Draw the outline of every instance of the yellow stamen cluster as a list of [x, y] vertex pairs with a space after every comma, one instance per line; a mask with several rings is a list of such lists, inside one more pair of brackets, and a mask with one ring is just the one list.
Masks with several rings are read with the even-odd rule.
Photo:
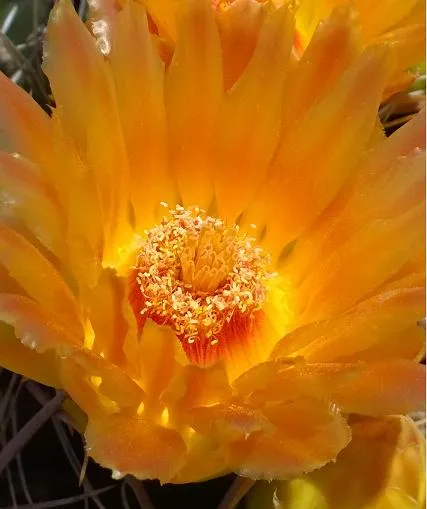
[[177, 334], [191, 344], [200, 339], [208, 339], [212, 345], [218, 343], [217, 335], [236, 313], [248, 316], [261, 308], [266, 296], [265, 281], [274, 275], [267, 270], [271, 262], [269, 255], [259, 247], [254, 246], [254, 239], [241, 234], [237, 225], [227, 226], [223, 221], [207, 215], [204, 210], [194, 207], [188, 209], [178, 206], [169, 212], [171, 217], [164, 217], [160, 224], [145, 232], [146, 236], [136, 263], [137, 280], [142, 296], [142, 307], [140, 313], [171, 326]]

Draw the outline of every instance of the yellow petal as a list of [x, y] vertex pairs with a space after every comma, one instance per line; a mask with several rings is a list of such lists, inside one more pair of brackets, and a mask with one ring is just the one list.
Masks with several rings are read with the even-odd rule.
[[[266, 237], [263, 242], [275, 254], [279, 252], [287, 242], [292, 240], [311, 224], [325, 208], [340, 189], [355, 164], [354, 153], [363, 150], [375, 125], [376, 114], [385, 80], [389, 73], [388, 61], [383, 48], [376, 47], [369, 50], [343, 75], [336, 86], [326, 98], [309, 111], [293, 130], [287, 132], [283, 139], [272, 164], [264, 198], [265, 204], [267, 228]], [[371, 84], [364, 97], [363, 106], [359, 100], [360, 87], [367, 81]], [[318, 154], [314, 165], [312, 154]]]
[[312, 367], [317, 365], [307, 364], [300, 358], [281, 358], [277, 361], [270, 361], [258, 364], [253, 367], [234, 381], [233, 388], [247, 403], [257, 406], [269, 405], [272, 402], [284, 402], [289, 403], [300, 398], [313, 398], [324, 402], [327, 406], [330, 402], [326, 386], [319, 381], [317, 371]]
[[260, 431], [266, 432], [271, 432], [274, 428], [260, 408], [252, 407], [238, 401], [234, 400], [231, 404], [222, 403], [205, 407], [198, 407], [193, 409], [188, 412], [188, 421], [194, 429], [214, 438], [222, 444], [245, 439], [252, 433]]
[[[171, 177], [168, 173], [166, 125], [164, 98], [164, 65], [159, 56], [147, 24], [147, 16], [142, 6], [134, 2], [128, 2], [117, 16], [113, 44], [109, 58], [116, 89], [118, 107], [130, 165], [130, 175], [132, 180], [131, 197], [135, 215], [136, 229], [140, 231], [153, 225], [158, 217], [161, 201], [173, 205], [177, 200], [176, 193]], [[137, 59], [139, 65], [134, 65]]]
[[425, 267], [426, 265], [426, 251], [425, 232], [423, 232], [421, 236], [424, 241], [414, 248], [410, 258], [398, 273], [397, 273], [383, 285], [382, 285], [379, 292], [385, 292], [403, 288], [424, 288], [426, 283]]
[[[141, 1], [150, 13], [156, 24], [162, 37], [175, 41], [178, 36], [179, 38], [179, 27], [177, 21], [177, 14], [182, 6], [183, 2], [179, 0], [144, 0]], [[127, 0], [119, 0], [123, 3]]]
[[[312, 108], [327, 97], [331, 92], [332, 87], [337, 87], [338, 82], [342, 75], [359, 56], [361, 44], [357, 26], [354, 22], [352, 11], [348, 8], [336, 9], [331, 17], [319, 26], [309, 46], [300, 60], [288, 69], [283, 96], [282, 115], [282, 128], [281, 139], [275, 159], [279, 157], [286, 158], [289, 145], [286, 140], [296, 123]], [[262, 228], [267, 219], [268, 205], [266, 205], [270, 199], [271, 188], [267, 185], [256, 200], [244, 213], [244, 221], [247, 225], [253, 223]], [[279, 209], [283, 204], [284, 197], [282, 195], [280, 206], [274, 208]], [[324, 72], [324, 68], [328, 68], [328, 73]], [[281, 188], [280, 192], [287, 192]], [[316, 86], [311, 85], [316, 82]], [[311, 168], [306, 170], [311, 172]]]
[[[67, 195], [67, 190], [75, 175], [81, 171], [78, 164], [70, 152], [70, 147], [61, 130], [36, 103], [31, 96], [0, 73], [0, 107], [2, 123], [2, 130], [5, 134], [6, 147], [1, 148], [24, 155], [29, 160], [37, 165], [42, 175], [49, 181], [62, 200]], [[58, 171], [58, 166], [64, 167], [64, 171]]]
[[357, 0], [357, 8], [361, 17], [361, 22], [367, 39], [383, 33], [387, 30], [396, 25], [410, 15], [412, 11], [417, 5], [423, 3], [418, 0], [409, 0], [403, 3], [395, 0], [384, 0], [380, 3], [373, 6], [368, 0]]
[[[320, 260], [324, 261], [329, 257], [331, 252], [338, 251], [351, 239], [357, 237], [361, 238], [373, 223], [383, 221], [385, 226], [387, 220], [398, 218], [418, 204], [424, 202], [424, 194], [422, 190], [425, 186], [425, 154], [416, 149], [411, 154], [399, 156], [398, 161], [381, 171], [381, 163], [374, 165], [362, 165], [358, 173], [342, 192], [324, 215], [310, 231], [299, 240], [292, 254], [281, 269], [284, 274], [288, 274], [294, 285], [299, 287], [306, 276], [311, 277], [310, 266]], [[420, 257], [420, 250], [426, 244], [422, 242], [423, 229], [419, 229], [418, 234], [418, 242], [414, 243], [409, 258]], [[380, 192], [383, 199], [377, 200]]]
[[[93, 410], [86, 401], [86, 397], [95, 399], [95, 393], [99, 396], [102, 404], [102, 398], [107, 398], [112, 411], [122, 408], [132, 408], [135, 412], [144, 398], [144, 391], [125, 371], [100, 355], [87, 349], [75, 348], [70, 348], [62, 353], [61, 377], [64, 381], [64, 385], [72, 397], [90, 416]], [[74, 369], [79, 373], [77, 379], [72, 374]], [[76, 379], [70, 384], [70, 378]], [[86, 391], [80, 390], [86, 385]]]
[[[91, 380], [88, 371], [68, 357], [64, 357], [58, 361], [58, 374], [62, 385], [71, 399], [84, 414], [95, 416], [106, 412], [111, 413], [118, 412], [119, 406], [105, 395], [100, 396], [100, 394], [93, 382], [99, 383], [99, 378]], [[73, 413], [73, 408], [70, 409]]]
[[231, 390], [224, 367], [221, 363], [205, 368], [190, 364], [182, 368], [163, 395], [162, 400], [167, 404], [175, 408], [178, 412], [185, 411], [192, 408], [214, 405], [230, 398], [231, 394]]
[[196, 430], [216, 439], [221, 446], [222, 452], [232, 467], [240, 473], [253, 479], [262, 478], [270, 479], [285, 478], [316, 468], [331, 460], [349, 441], [350, 433], [344, 419], [331, 407], [312, 398], [299, 398], [295, 395], [292, 401], [281, 404], [277, 401], [262, 409], [239, 403], [235, 398], [231, 404], [224, 403], [208, 407], [192, 409], [188, 415], [190, 425]]
[[69, 190], [69, 197], [67, 215], [67, 228], [65, 232], [71, 269], [82, 293], [83, 300], [87, 292], [95, 287], [101, 274], [105, 243], [104, 227], [99, 197], [93, 175], [86, 173], [74, 181]]
[[[220, 108], [214, 147], [213, 161], [215, 170], [214, 177], [218, 214], [223, 219], [234, 222], [253, 197], [261, 184], [274, 153], [279, 137], [281, 119], [282, 93], [285, 80], [289, 70], [290, 54], [293, 32], [293, 17], [286, 5], [265, 18], [254, 53], [244, 72], [225, 97]], [[258, 107], [262, 102], [263, 108]]]
[[40, 108], [30, 95], [10, 80], [2, 73], [0, 73], [0, 105], [2, 128], [2, 133], [5, 133], [8, 144], [7, 149], [21, 153], [31, 160], [43, 166], [50, 157], [52, 140], [52, 134], [51, 127], [48, 115]]
[[237, 473], [255, 479], [284, 479], [319, 468], [328, 462], [335, 459], [337, 455], [348, 443], [351, 437], [350, 429], [343, 418], [323, 403], [308, 398], [298, 400], [294, 402], [270, 407], [264, 411], [267, 418], [277, 429], [270, 433], [254, 432], [246, 439], [231, 444], [230, 449]]
[[[360, 39], [360, 26], [354, 18], [354, 13], [350, 6], [344, 6], [334, 10], [329, 18], [325, 19], [323, 23], [319, 24], [313, 37], [290, 78], [286, 90], [283, 108], [284, 121], [289, 130], [303, 112], [312, 107], [320, 100], [329, 94], [342, 75], [360, 55], [362, 47]], [[298, 22], [300, 10], [296, 10], [296, 17]], [[327, 68], [328, 72], [323, 71]]]
[[141, 383], [149, 398], [148, 405], [155, 406], [159, 404], [159, 398], [171, 383], [173, 378], [179, 371], [181, 365], [187, 364], [187, 360], [184, 352], [178, 339], [170, 328], [159, 326], [150, 320], [147, 320], [140, 339], [138, 349], [138, 354], [140, 365], [140, 375]]
[[278, 509], [304, 509], [311, 507], [318, 509], [423, 509], [425, 502], [425, 442], [409, 417], [394, 416], [379, 420], [369, 419], [359, 420], [354, 423], [352, 441], [339, 455], [336, 463], [331, 463], [320, 470], [288, 482], [278, 483], [270, 487], [261, 486], [250, 495], [249, 509]]
[[83, 340], [82, 336], [75, 336], [69, 329], [66, 323], [62, 322], [50, 312], [34, 301], [26, 297], [10, 294], [0, 294], [0, 320], [14, 327], [16, 337], [26, 346], [41, 353], [49, 349], [55, 349], [60, 350], [65, 347], [81, 345]]
[[70, 289], [50, 262], [25, 238], [4, 226], [0, 226], [0, 263], [4, 265], [12, 278], [16, 280], [27, 293], [31, 297], [68, 325], [72, 333], [81, 335], [80, 314], [76, 300]]
[[171, 480], [183, 463], [186, 450], [184, 442], [179, 434], [174, 430], [154, 425], [150, 422], [135, 415], [117, 414], [102, 418], [90, 418], [85, 435], [88, 454], [105, 467], [112, 469], [114, 478], [119, 478], [127, 474], [133, 475], [139, 479], [158, 479], [163, 483]]
[[0, 323], [0, 352], [1, 366], [9, 370], [46, 385], [58, 388], [62, 385], [57, 373], [55, 357], [55, 353], [51, 350], [42, 354], [30, 349], [22, 344], [16, 337], [13, 328], [4, 323]]
[[425, 366], [415, 362], [403, 359], [393, 359], [369, 363], [365, 362], [345, 363], [306, 363], [302, 358], [280, 358], [279, 360], [257, 365], [234, 382], [233, 387], [249, 404], [260, 405], [276, 401], [291, 402], [298, 398], [310, 398], [322, 402], [324, 406], [335, 405], [346, 413], [357, 413], [376, 416], [421, 411], [425, 406]]
[[391, 43], [392, 50], [395, 57], [399, 63], [399, 69], [407, 69], [415, 65], [422, 63], [425, 59], [425, 25], [421, 16], [417, 24], [407, 26], [399, 27], [385, 34], [378, 41]]
[[45, 182], [37, 168], [28, 161], [17, 155], [12, 155], [0, 152], [0, 184], [3, 195], [1, 213], [7, 216], [10, 214], [22, 220], [34, 235], [40, 241], [59, 258], [65, 258], [65, 249], [63, 231], [65, 226], [63, 212], [56, 201], [54, 191], [50, 185]]
[[223, 450], [219, 448], [219, 444], [209, 436], [196, 432], [194, 428], [188, 427], [186, 434], [189, 437], [187, 443], [187, 452], [185, 458], [185, 462], [182, 467], [170, 481], [177, 484], [204, 481], [220, 476], [229, 472], [229, 467]]
[[267, 12], [262, 3], [255, 0], [235, 0], [227, 5], [223, 5], [216, 12], [216, 18], [221, 41], [222, 48], [224, 84], [228, 91], [241, 75], [248, 63], [252, 55], [256, 45], [261, 26]]
[[[218, 32], [209, 0], [190, 0], [183, 10], [176, 47], [166, 78], [165, 89], [165, 102], [168, 115], [168, 129], [170, 144], [170, 153], [171, 167], [175, 177], [184, 206], [197, 205], [206, 209], [213, 199], [213, 192], [211, 172], [212, 140], [213, 130], [223, 89], [221, 54]], [[191, 97], [190, 102], [182, 99]]]
[[417, 325], [417, 321], [423, 318], [425, 306], [425, 293], [423, 288], [399, 289], [385, 293], [381, 293], [355, 306], [341, 316], [320, 322], [315, 322], [299, 328], [284, 337], [276, 346], [271, 355], [272, 360], [282, 357], [302, 355], [308, 362], [322, 362], [339, 361], [343, 362], [363, 360], [370, 361], [378, 361], [390, 358], [402, 358], [417, 359], [424, 350], [424, 335], [422, 329]]
[[[351, 3], [354, 8], [354, 15], [360, 25], [364, 45], [376, 42], [388, 42], [396, 62], [396, 71], [390, 78], [383, 95], [383, 100], [387, 100], [390, 95], [405, 89], [411, 82], [411, 75], [406, 70], [410, 67], [416, 65], [425, 60], [425, 0], [410, 0], [406, 2], [401, 2], [394, 0], [385, 0], [374, 5], [368, 0], [355, 0]], [[347, 4], [342, 0], [302, 0], [297, 11], [297, 19], [298, 35], [303, 51], [312, 37], [315, 27], [330, 15], [333, 8]]]
[[126, 240], [129, 234], [129, 226], [127, 222], [129, 193], [128, 166], [118, 115], [113, 81], [103, 55], [83, 23], [79, 18], [69, 0], [62, 0], [54, 6], [47, 29], [44, 68], [51, 84], [56, 104], [56, 113], [65, 127], [67, 133], [72, 139], [82, 160], [95, 177], [98, 190], [101, 200], [104, 222], [108, 240], [106, 256], [114, 261], [116, 254], [109, 242]]
[[404, 414], [425, 409], [425, 383], [426, 377], [425, 366], [410, 361], [397, 359], [389, 362], [385, 361], [371, 364], [362, 365], [356, 368], [353, 374], [349, 371], [350, 377], [344, 377], [340, 383], [341, 374], [335, 383], [330, 380], [334, 385], [332, 389], [332, 398], [344, 412], [376, 416], [395, 414]]
[[125, 354], [123, 350], [123, 344], [128, 332], [129, 326], [124, 316], [123, 309], [124, 305], [123, 301], [127, 300], [126, 289], [126, 282], [117, 277], [115, 273], [110, 269], [105, 269], [102, 273], [97, 285], [91, 294], [89, 306], [89, 318], [93, 331], [94, 339], [91, 348], [96, 353], [101, 355], [118, 366], [125, 366]]
[[[342, 311], [360, 300], [400, 270], [405, 263], [410, 257], [412, 251], [419, 243], [419, 232], [423, 230], [425, 207], [423, 203], [396, 218], [386, 219], [376, 219], [338, 248], [310, 274], [296, 294], [300, 302], [300, 309], [303, 314], [301, 318], [302, 323], [317, 320], [323, 319], [333, 313]], [[367, 253], [375, 253], [375, 257], [370, 255], [368, 263], [359, 263]], [[358, 263], [358, 269], [355, 273], [348, 269]], [[385, 249], [387, 245], [392, 245], [394, 249]]]
[[[341, 191], [325, 213], [303, 237], [299, 239], [294, 251], [282, 269], [292, 281], [295, 286], [299, 286], [303, 278], [311, 272], [311, 267], [327, 257], [332, 252], [337, 250], [338, 246], [375, 220], [399, 215], [424, 199], [423, 191], [425, 176], [423, 165], [423, 155], [419, 152], [425, 145], [425, 113], [423, 112], [385, 140], [381, 139], [375, 143], [373, 150], [363, 159], [354, 175]], [[381, 194], [382, 200], [377, 198]]]

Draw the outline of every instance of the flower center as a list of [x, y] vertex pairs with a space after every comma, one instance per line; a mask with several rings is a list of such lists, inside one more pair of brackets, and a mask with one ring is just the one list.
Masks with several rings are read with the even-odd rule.
[[219, 343], [224, 336], [224, 332], [232, 326], [254, 318], [254, 314], [261, 309], [266, 298], [265, 282], [275, 275], [267, 270], [271, 262], [270, 257], [264, 250], [254, 245], [254, 240], [241, 233], [237, 225], [229, 226], [219, 219], [210, 216], [197, 207], [185, 209], [179, 206], [169, 212], [169, 217], [164, 217], [161, 223], [146, 232], [133, 275], [136, 281], [138, 294], [134, 300], [143, 319], [150, 318], [173, 329], [184, 346], [199, 342], [213, 346]]

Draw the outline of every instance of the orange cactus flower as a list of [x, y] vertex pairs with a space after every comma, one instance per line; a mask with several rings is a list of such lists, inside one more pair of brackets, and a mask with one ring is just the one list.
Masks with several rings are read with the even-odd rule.
[[0, 319], [6, 323], [0, 346], [0, 364], [26, 376], [64, 389], [88, 417], [85, 433], [88, 454], [119, 477], [126, 474], [176, 483], [193, 482], [233, 471], [257, 479], [283, 479], [316, 469], [333, 460], [351, 442], [352, 415], [381, 416], [420, 410], [424, 404], [423, 332], [416, 324], [424, 315], [424, 119], [419, 115], [386, 140], [376, 118], [386, 81], [394, 70], [386, 45], [363, 48], [348, 8], [339, 8], [320, 26], [300, 60], [293, 55], [294, 14], [288, 6], [242, 0], [220, 14], [207, 0], [190, 1], [181, 7], [172, 53], [166, 56], [152, 28], [158, 14], [131, 0], [118, 9], [112, 2], [99, 2], [88, 31], [67, 0], [58, 1], [48, 25], [44, 64], [57, 105], [49, 118], [28, 95], [5, 77], [0, 77], [0, 108], [7, 151], [0, 153], [3, 217], [0, 229], [0, 261], [2, 268]]
[[407, 417], [392, 416], [382, 419], [359, 419], [354, 422], [352, 440], [349, 446], [339, 455], [336, 463], [332, 463], [317, 471], [292, 481], [258, 486], [251, 495], [248, 509], [304, 509], [308, 508], [327, 509], [423, 509], [425, 505], [425, 441], [413, 422]]

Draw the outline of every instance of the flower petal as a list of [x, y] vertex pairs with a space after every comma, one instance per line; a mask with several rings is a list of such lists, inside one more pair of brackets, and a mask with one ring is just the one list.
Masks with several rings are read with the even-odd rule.
[[[311, 224], [330, 202], [340, 189], [356, 163], [354, 155], [364, 149], [375, 126], [376, 115], [385, 81], [389, 74], [389, 62], [383, 47], [373, 47], [366, 51], [341, 78], [324, 100], [310, 109], [297, 125], [284, 136], [271, 167], [264, 200], [268, 228], [263, 243], [277, 255], [286, 243], [292, 240]], [[358, 99], [360, 88], [368, 80], [370, 84], [362, 105]], [[318, 154], [314, 174], [312, 155]], [[332, 138], [331, 132], [337, 133]], [[320, 180], [323, 186], [317, 185]]]
[[282, 358], [277, 361], [269, 361], [255, 365], [233, 382], [233, 390], [250, 405], [261, 406], [274, 402], [278, 402], [289, 403], [300, 398], [313, 398], [323, 402], [328, 406], [331, 402], [327, 389], [324, 384], [320, 383], [311, 365], [307, 365], [302, 358]]
[[384, 99], [388, 98], [394, 93], [400, 92], [404, 90], [405, 80], [409, 87], [413, 82], [414, 77], [411, 72], [401, 72], [425, 61], [426, 57], [425, 49], [426, 45], [426, 29], [425, 20], [426, 14], [424, 10], [415, 24], [398, 27], [384, 34], [379, 39], [379, 41], [389, 43], [398, 66], [399, 71], [395, 72], [387, 87]]
[[422, 330], [416, 323], [424, 316], [425, 302], [425, 292], [423, 288], [411, 288], [396, 290], [379, 294], [355, 306], [341, 316], [320, 322], [311, 323], [297, 329], [286, 336], [277, 344], [271, 355], [272, 360], [284, 357], [301, 355], [309, 362], [345, 362], [362, 360], [371, 361], [378, 361], [390, 358], [403, 358], [414, 359], [419, 358], [424, 349], [424, 335]]
[[291, 402], [298, 398], [313, 398], [325, 405], [336, 405], [343, 413], [359, 413], [365, 415], [379, 416], [393, 414], [403, 414], [422, 410], [425, 406], [425, 366], [415, 362], [403, 359], [393, 359], [370, 363], [363, 362], [353, 363], [307, 363], [301, 358], [281, 358], [280, 360], [267, 362], [254, 367], [234, 382], [233, 389], [250, 405], [263, 405], [267, 402]]
[[338, 453], [347, 445], [351, 438], [351, 432], [344, 419], [332, 409], [322, 403], [308, 398], [270, 408], [265, 410], [266, 416], [277, 429], [270, 434], [259, 432], [252, 433], [247, 439], [231, 444], [231, 454], [236, 464], [236, 470], [240, 475], [247, 476], [253, 479], [284, 479], [300, 475], [304, 472], [314, 470], [335, 459]]
[[9, 79], [2, 73], [0, 73], [0, 116], [2, 127], [2, 133], [5, 133], [6, 137], [8, 151], [15, 151], [21, 153], [31, 160], [43, 166], [51, 152], [52, 137], [51, 125], [48, 116], [33, 99], [29, 94]]
[[225, 369], [221, 362], [217, 364], [206, 368], [190, 364], [182, 368], [162, 396], [162, 401], [169, 405], [178, 412], [182, 412], [195, 407], [214, 405], [230, 398], [231, 394], [231, 390]]
[[358, 0], [357, 4], [365, 34], [367, 39], [385, 32], [392, 27], [397, 25], [408, 17], [415, 8], [423, 3], [418, 0], [409, 0], [403, 3], [392, 0], [384, 0], [380, 3], [374, 6], [365, 0]]
[[334, 382], [332, 377], [328, 382], [332, 385], [332, 398], [344, 412], [375, 416], [380, 416], [394, 414], [404, 414], [425, 409], [425, 383], [426, 377], [425, 366], [414, 362], [396, 359], [394, 360], [362, 365], [351, 374], [352, 368], [348, 371], [349, 376], [344, 376], [340, 382], [341, 374]]
[[[73, 150], [57, 122], [55, 112], [51, 118], [41, 109], [30, 95], [0, 73], [0, 106], [2, 130], [5, 134], [6, 147], [1, 147], [9, 152], [15, 152], [24, 156], [30, 161], [36, 164], [43, 176], [51, 183], [62, 203], [66, 203], [68, 195], [67, 191], [71, 182], [82, 171], [79, 162], [76, 158]], [[64, 168], [58, 172], [58, 167]]]
[[[361, 163], [357, 171], [313, 227], [298, 241], [292, 254], [281, 269], [291, 278], [294, 285], [299, 287], [303, 278], [311, 273], [310, 267], [327, 257], [329, 253], [336, 251], [338, 246], [377, 219], [382, 219], [400, 215], [424, 199], [423, 190], [425, 183], [425, 173], [422, 160], [423, 156], [418, 149], [425, 147], [425, 112], [422, 112], [387, 139], [380, 141]], [[380, 192], [383, 199], [377, 200]]]
[[[94, 175], [101, 201], [108, 242], [126, 241], [129, 234], [128, 213], [129, 186], [128, 179], [128, 164], [117, 109], [113, 81], [106, 62], [94, 39], [78, 16], [69, 0], [60, 0], [52, 10], [47, 31], [44, 64], [44, 68], [51, 84], [56, 104], [56, 114], [72, 139], [80, 157]], [[112, 245], [113, 252], [107, 249], [106, 255], [114, 260], [116, 254]]]
[[[284, 119], [288, 129], [292, 128], [297, 119], [307, 110], [326, 97], [338, 82], [342, 75], [356, 60], [360, 55], [362, 47], [360, 36], [360, 27], [355, 18], [353, 9], [349, 6], [341, 6], [333, 11], [330, 17], [325, 17], [324, 21], [318, 25], [315, 33], [288, 82], [284, 99], [283, 111]], [[300, 7], [296, 12], [297, 24], [300, 17]], [[328, 72], [323, 71], [327, 68]]]
[[[213, 153], [215, 190], [219, 217], [230, 222], [234, 222], [253, 197], [261, 184], [278, 143], [281, 120], [282, 95], [284, 83], [290, 67], [290, 54], [293, 32], [293, 17], [288, 6], [284, 6], [266, 16], [253, 55], [244, 72], [225, 97], [220, 109]], [[238, 178], [243, 168], [244, 178]], [[258, 107], [262, 102], [263, 108]], [[244, 145], [245, 151], [240, 150]]]
[[5, 266], [11, 277], [16, 280], [27, 293], [31, 297], [68, 325], [72, 334], [81, 335], [80, 314], [77, 303], [70, 289], [53, 266], [32, 244], [19, 234], [3, 226], [0, 226], [0, 263]]
[[[179, 23], [177, 23], [177, 14], [182, 6], [183, 1], [177, 0], [145, 0], [142, 2], [149, 12], [153, 19], [161, 36], [166, 38], [170, 41], [176, 41], [177, 37], [179, 37]], [[127, 0], [120, 0], [122, 4]]]
[[[175, 176], [184, 206], [196, 205], [206, 209], [213, 199], [213, 188], [211, 180], [212, 133], [217, 115], [220, 100], [223, 90], [221, 52], [218, 32], [209, 0], [190, 0], [184, 7], [180, 24], [176, 48], [168, 70], [165, 86], [165, 102], [168, 115], [168, 129], [170, 144], [170, 157], [172, 170]], [[182, 97], [191, 97], [191, 101], [185, 101]]]
[[270, 423], [260, 408], [253, 407], [237, 402], [230, 403], [222, 403], [205, 407], [199, 407], [192, 409], [188, 412], [187, 418], [192, 428], [203, 433], [205, 435], [216, 438], [217, 442], [224, 445], [233, 441], [246, 439], [251, 434], [259, 431], [268, 432], [274, 431], [274, 426]]
[[94, 338], [91, 347], [92, 351], [103, 356], [114, 364], [121, 366], [125, 365], [125, 355], [123, 349], [123, 345], [129, 326], [124, 316], [123, 309], [123, 301], [127, 300], [126, 289], [126, 282], [116, 276], [115, 272], [110, 269], [104, 269], [96, 286], [91, 294], [89, 306], [89, 317], [93, 332]]
[[[61, 378], [64, 382], [64, 386], [74, 400], [86, 411], [86, 393], [96, 393], [101, 398], [107, 398], [112, 410], [123, 408], [132, 408], [135, 412], [145, 397], [144, 392], [140, 386], [122, 369], [96, 353], [86, 349], [78, 348], [68, 348], [61, 356], [62, 361]], [[73, 375], [73, 370], [79, 373], [78, 379], [70, 384], [70, 379], [75, 378]], [[87, 390], [82, 392], [80, 387], [87, 386]], [[89, 406], [88, 411], [89, 415], [93, 412]], [[72, 391], [74, 386], [77, 392]]]
[[[131, 197], [135, 215], [136, 229], [141, 231], [155, 223], [158, 218], [161, 201], [172, 204], [177, 201], [175, 188], [168, 170], [165, 108], [164, 101], [164, 65], [159, 56], [147, 24], [147, 16], [143, 7], [135, 2], [127, 2], [122, 12], [117, 15], [114, 42], [109, 59], [114, 80], [120, 117], [130, 164], [130, 174], [132, 182]], [[143, 139], [144, 149], [140, 148]], [[139, 65], [134, 65], [137, 59]]]
[[16, 337], [26, 346], [39, 352], [44, 352], [48, 349], [60, 349], [71, 346], [77, 346], [81, 344], [83, 340], [82, 336], [75, 336], [67, 325], [38, 303], [26, 297], [10, 294], [0, 294], [0, 320], [14, 327]]
[[255, 0], [235, 0], [228, 4], [223, 4], [216, 11], [216, 19], [220, 36], [222, 49], [224, 82], [226, 90], [229, 90], [241, 75], [246, 67], [251, 58], [257, 42], [260, 29], [267, 12], [262, 3]]
[[[366, 296], [399, 271], [411, 256], [411, 251], [418, 246], [425, 222], [425, 205], [421, 204], [395, 218], [385, 219], [375, 219], [356, 235], [352, 236], [349, 240], [339, 247], [316, 268], [297, 292], [302, 323], [317, 320], [321, 320], [334, 313], [343, 311]], [[367, 253], [374, 253], [367, 263], [359, 263]], [[358, 270], [354, 272], [348, 269], [358, 263]], [[394, 246], [386, 250], [385, 246]]]
[[223, 403], [207, 407], [195, 408], [187, 413], [188, 423], [197, 431], [216, 439], [229, 463], [234, 470], [253, 479], [262, 478], [269, 479], [284, 478], [317, 468], [333, 458], [347, 443], [350, 438], [350, 433], [344, 419], [330, 406], [310, 397], [300, 398], [294, 396], [292, 401], [285, 403], [271, 403], [263, 409], [240, 403], [235, 399], [230, 403]]
[[105, 242], [104, 228], [98, 192], [92, 175], [86, 173], [77, 179], [70, 188], [67, 215], [67, 220], [66, 238], [70, 263], [75, 278], [83, 296], [95, 287], [101, 274]]
[[50, 350], [43, 354], [33, 351], [19, 341], [16, 337], [13, 328], [5, 323], [0, 323], [0, 352], [1, 366], [9, 370], [46, 385], [58, 388], [62, 385], [57, 373], [55, 355], [54, 351]]
[[159, 398], [162, 394], [170, 385], [173, 378], [177, 373], [181, 374], [178, 368], [188, 362], [184, 352], [178, 339], [170, 328], [159, 326], [150, 320], [147, 320], [144, 327], [139, 343], [138, 354], [140, 365], [140, 371], [139, 376], [141, 380], [141, 384], [146, 392], [149, 399], [146, 403], [156, 406], [159, 402]]
[[186, 449], [184, 441], [176, 431], [159, 426], [135, 415], [116, 414], [102, 418], [90, 418], [85, 434], [86, 442], [86, 449], [90, 456], [105, 467], [113, 469], [113, 478], [120, 478], [128, 473], [139, 479], [159, 479], [161, 483], [168, 482], [177, 473], [184, 461]]
[[[85, 369], [69, 357], [60, 358], [58, 365], [58, 374], [62, 385], [73, 402], [71, 406], [71, 411], [74, 412], [74, 405], [77, 405], [81, 412], [91, 416], [102, 415], [106, 413], [110, 414], [119, 411], [118, 405], [108, 397], [99, 393], [93, 381], [98, 383], [99, 379], [91, 379], [86, 369]], [[86, 424], [81, 422], [81, 418], [78, 418], [79, 425]]]
[[223, 451], [219, 446], [219, 444], [208, 435], [195, 432], [194, 428], [188, 427], [187, 432], [188, 440], [186, 441], [187, 449], [184, 464], [171, 480], [172, 483], [177, 484], [203, 481], [218, 477], [229, 472], [229, 466]]
[[65, 249], [63, 233], [65, 227], [63, 213], [55, 200], [54, 190], [45, 182], [37, 168], [28, 161], [16, 154], [12, 155], [0, 152], [0, 186], [2, 190], [1, 215], [11, 214], [22, 220], [39, 241], [58, 257], [63, 259], [65, 255]]
[[357, 420], [352, 427], [353, 433], [351, 443], [339, 454], [336, 462], [328, 464], [324, 468], [294, 480], [256, 488], [249, 497], [249, 509], [304, 509], [308, 507], [330, 509], [421, 509], [425, 503], [425, 442], [409, 418], [401, 416], [392, 416], [381, 420], [369, 419]]
[[[341, 8], [334, 11], [332, 16], [319, 26], [313, 39], [300, 60], [294, 64], [287, 74], [283, 96], [282, 115], [282, 125], [285, 131], [281, 134], [277, 157], [285, 158], [289, 147], [285, 140], [299, 119], [328, 96], [330, 92], [337, 84], [345, 71], [354, 63], [360, 54], [361, 40], [350, 8]], [[265, 204], [268, 200], [271, 189], [267, 186], [261, 193], [258, 199], [245, 211], [243, 219], [245, 224], [255, 224], [261, 227], [266, 223], [268, 208]], [[324, 72], [324, 68], [328, 68], [328, 73]], [[316, 82], [316, 86], [311, 85]]]

